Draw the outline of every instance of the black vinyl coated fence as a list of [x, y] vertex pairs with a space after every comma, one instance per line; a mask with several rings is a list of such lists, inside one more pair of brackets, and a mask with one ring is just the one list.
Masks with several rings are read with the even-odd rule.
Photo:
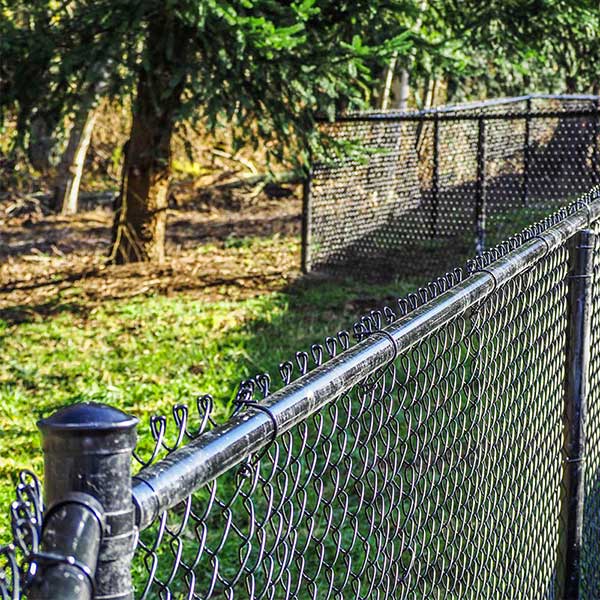
[[350, 115], [323, 126], [327, 133], [338, 142], [354, 144], [354, 152], [314, 165], [304, 196], [303, 267], [305, 271], [321, 271], [331, 273], [360, 272], [387, 275], [406, 272], [406, 262], [414, 262], [417, 271], [422, 271], [427, 255], [432, 255], [437, 268], [439, 254], [463, 246], [480, 253], [531, 222], [531, 215], [543, 216], [600, 183], [600, 98], [596, 96], [565, 96], [531, 95], [409, 113], [387, 112]]
[[[0, 549], [0, 599], [85, 599], [96, 598], [227, 599], [576, 598], [600, 598], [600, 186], [554, 213], [392, 305], [364, 316], [350, 332], [342, 331], [281, 365], [282, 388], [275, 390], [266, 374], [240, 384], [234, 415], [222, 426], [212, 421], [210, 396], [199, 397], [195, 407], [174, 406], [172, 419], [177, 435], [173, 441], [165, 417], [151, 419], [154, 447], [146, 457], [136, 439], [137, 419], [100, 404], [81, 404], [63, 409], [40, 422], [45, 460], [43, 488], [32, 473], [23, 472], [11, 510], [14, 543]], [[563, 197], [562, 174], [550, 190], [528, 170], [526, 202], [549, 206]], [[426, 214], [431, 228], [431, 204], [379, 220], [376, 202], [371, 210], [378, 225], [361, 230], [362, 241], [384, 225]], [[593, 181], [596, 150], [586, 142], [583, 162], [574, 167], [570, 190]], [[451, 212], [441, 197], [443, 168], [439, 164], [436, 226], [447, 233], [464, 200]], [[588, 98], [584, 102], [582, 117], [570, 113], [568, 130], [589, 138]], [[486, 176], [482, 204], [490, 226], [492, 200], [490, 178]], [[307, 227], [316, 238], [315, 194]], [[563, 119], [545, 114], [557, 123], [546, 139], [551, 145]], [[476, 161], [482, 173], [494, 172], [490, 162]], [[461, 115], [460, 120], [480, 126], [481, 118]], [[529, 160], [546, 152], [535, 142]], [[444, 111], [438, 111], [434, 123], [441, 133]], [[351, 230], [340, 212], [340, 232]], [[310, 185], [316, 194], [317, 168]]]
[[[220, 427], [212, 423], [210, 397], [199, 397], [195, 411], [179, 405], [172, 410], [178, 434], [176, 442], [166, 442], [164, 417], [152, 419], [155, 450], [145, 461], [134, 452], [136, 419], [104, 405], [80, 404], [64, 409], [40, 422], [45, 457], [44, 494], [32, 474], [23, 472], [12, 509], [14, 544], [1, 550], [0, 597], [40, 599], [99, 598], [299, 598], [574, 598], [600, 598], [600, 188], [596, 188], [572, 204], [397, 303], [363, 317], [351, 333], [343, 331], [280, 367], [285, 386], [272, 393], [267, 375], [241, 383], [236, 414]], [[132, 478], [132, 454], [142, 465]]]

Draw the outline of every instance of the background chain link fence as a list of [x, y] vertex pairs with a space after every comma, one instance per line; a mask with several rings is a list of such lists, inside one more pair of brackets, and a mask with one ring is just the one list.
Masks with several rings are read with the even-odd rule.
[[600, 98], [593, 96], [528, 96], [411, 113], [359, 113], [322, 126], [327, 134], [339, 144], [350, 145], [351, 150], [337, 159], [315, 164], [305, 195], [304, 270], [383, 276], [429, 273], [433, 275], [470, 255], [475, 245], [477, 252], [491, 246], [600, 183]]

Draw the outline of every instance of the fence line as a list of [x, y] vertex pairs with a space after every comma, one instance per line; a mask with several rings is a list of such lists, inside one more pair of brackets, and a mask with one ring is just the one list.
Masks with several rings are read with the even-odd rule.
[[[512, 105], [516, 105], [533, 101], [538, 100], [579, 101], [590, 101], [594, 102], [598, 100], [598, 96], [591, 94], [552, 94], [535, 93], [526, 95], [491, 99], [480, 101], [474, 101], [453, 105], [445, 105], [429, 109], [425, 109], [418, 111], [418, 115], [432, 115], [449, 112], [455, 112], [470, 111], [476, 109], [488, 109], [500, 106]], [[392, 109], [387, 111], [373, 110], [362, 111], [359, 113], [352, 113], [337, 116], [335, 120], [342, 120], [349, 117], [351, 118], [369, 116], [379, 116], [386, 117], [391, 116], [412, 115], [414, 118], [414, 111], [401, 111]], [[327, 122], [327, 119], [321, 118], [321, 122]]]
[[200, 398], [201, 428], [191, 431], [187, 408], [173, 409], [179, 433], [175, 446], [166, 445], [164, 420], [152, 421], [156, 451], [132, 479], [130, 469], [137, 420], [115, 409], [93, 404], [69, 406], [40, 423], [44, 437], [46, 513], [42, 521], [41, 489], [27, 473], [22, 476], [12, 513], [16, 547], [1, 548], [0, 597], [20, 598], [25, 588], [29, 598], [133, 598], [134, 590], [142, 598], [443, 598], [492, 597], [597, 598], [600, 591], [598, 517], [600, 487], [600, 250], [595, 236], [600, 231], [600, 187], [579, 200], [391, 307], [370, 313], [354, 325], [355, 345], [345, 331], [312, 349], [313, 369], [305, 352], [297, 355], [299, 375], [293, 382], [291, 369], [283, 368], [286, 385], [272, 394], [265, 375], [243, 383], [237, 398], [238, 414], [219, 427], [210, 420], [210, 397]]
[[395, 359], [398, 353], [408, 351], [424, 337], [431, 334], [482, 301], [489, 294], [533, 265], [561, 245], [589, 222], [600, 217], [600, 201], [580, 209], [564, 221], [545, 231], [541, 232], [505, 257], [492, 262], [485, 270], [477, 271], [464, 281], [386, 327], [374, 330], [367, 338], [267, 398], [261, 405], [229, 420], [227, 424], [208, 432], [174, 452], [167, 458], [145, 469], [134, 477], [133, 497], [138, 512], [137, 523], [142, 530], [162, 513], [183, 501], [193, 492], [242, 462], [248, 455], [257, 453], [270, 444], [274, 435], [280, 436], [327, 405], [333, 396], [343, 394], [366, 377]]
[[[577, 95], [566, 96], [541, 94], [444, 107], [418, 112], [366, 112], [340, 116], [334, 123], [323, 123], [324, 132], [333, 140], [353, 149], [333, 160], [317, 162], [311, 172], [304, 197], [303, 270], [339, 274], [350, 272], [385, 276], [432, 271], [425, 257], [448, 254], [451, 262], [457, 262], [461, 252], [471, 254], [473, 238], [477, 254], [524, 226], [532, 214], [540, 215], [554, 209], [600, 183], [600, 97]], [[432, 262], [434, 273], [440, 267], [436, 260]]]

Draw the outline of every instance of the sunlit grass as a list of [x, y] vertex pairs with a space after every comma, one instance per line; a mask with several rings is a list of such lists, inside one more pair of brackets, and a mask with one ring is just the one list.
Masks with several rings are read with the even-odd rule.
[[9, 538], [8, 507], [14, 496], [14, 486], [19, 469], [29, 468], [41, 475], [43, 461], [36, 421], [62, 406], [84, 401], [107, 402], [141, 418], [140, 435], [142, 445], [150, 439], [146, 421], [152, 413], [168, 413], [175, 403], [192, 402], [199, 393], [214, 395], [216, 418], [223, 420], [230, 412], [230, 404], [240, 380], [265, 371], [278, 383], [278, 365], [299, 351], [347, 326], [367, 307], [373, 307], [386, 296], [401, 296], [414, 287], [414, 283], [380, 285], [340, 282], [312, 282], [299, 283], [287, 290], [249, 299], [227, 302], [209, 302], [180, 295], [171, 297], [157, 296], [106, 302], [83, 316], [66, 311], [36, 322], [13, 324], [0, 320], [0, 341], [3, 359], [0, 365], [0, 441], [0, 543]]

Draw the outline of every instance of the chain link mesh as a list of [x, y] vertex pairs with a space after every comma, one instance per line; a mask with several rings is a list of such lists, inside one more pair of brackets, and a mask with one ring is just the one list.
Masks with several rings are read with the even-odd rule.
[[0, 599], [5, 600], [13, 599], [19, 600], [23, 595], [35, 571], [35, 567], [30, 558], [39, 550], [44, 506], [41, 489], [41, 485], [35, 474], [29, 471], [22, 471], [19, 476], [19, 480], [16, 489], [16, 498], [10, 506], [12, 533], [12, 544], [0, 547]]
[[450, 256], [449, 266], [472, 253], [474, 238], [478, 252], [486, 245], [493, 245], [600, 182], [600, 115], [598, 98], [530, 97], [502, 103], [493, 102], [417, 113], [367, 113], [354, 115], [346, 120], [322, 126], [328, 135], [340, 142], [354, 144], [354, 152], [342, 158], [317, 164], [312, 173], [305, 216], [310, 220], [309, 235], [304, 239], [307, 270], [382, 276], [439, 273], [441, 257]]
[[[331, 390], [325, 406], [278, 437], [259, 455], [239, 456], [240, 463], [200, 488], [141, 531], [132, 570], [138, 598], [169, 599], [368, 599], [557, 598], [559, 581], [562, 503], [565, 367], [568, 319], [569, 239], [498, 281], [493, 273], [499, 263], [516, 263], [515, 255], [528, 243], [549, 244], [542, 235], [580, 212], [600, 198], [597, 190], [402, 300], [395, 306], [370, 313], [354, 325], [355, 340], [385, 336], [385, 325], [417, 322], [437, 302], [453, 302], [473, 279], [484, 275], [494, 289], [451, 305], [457, 309], [444, 321], [428, 320], [426, 334], [395, 350], [393, 360], [369, 373], [347, 391]], [[587, 600], [600, 595], [600, 251], [595, 249], [589, 405], [588, 409], [581, 594]], [[20, 598], [35, 567], [28, 562], [39, 546], [43, 507], [38, 481], [26, 472], [17, 487], [18, 499], [12, 506], [14, 545], [0, 549], [0, 598]], [[144, 468], [215, 426], [209, 395], [197, 399], [198, 419], [183, 405], [174, 406], [175, 439], [164, 416], [151, 420], [155, 448], [146, 460], [136, 455]], [[350, 334], [341, 332], [280, 366], [284, 385], [333, 359], [351, 345]], [[270, 379], [263, 375], [241, 385], [239, 398], [270, 397]]]
[[[327, 406], [275, 440], [258, 460], [251, 457], [196, 492], [176, 509], [165, 512], [142, 536], [135, 563], [141, 598], [288, 598], [303, 599], [348, 598], [553, 598], [557, 597], [563, 468], [563, 424], [569, 256], [568, 240], [486, 295], [408, 348], [400, 348], [395, 360], [361, 380], [348, 393], [334, 394]], [[592, 471], [588, 469], [586, 513], [582, 590], [587, 598], [596, 598], [599, 585], [597, 524], [599, 491]], [[354, 327], [360, 340], [402, 315], [411, 320], [411, 309], [428, 306], [439, 294], [466, 280], [457, 274], [400, 302], [398, 308], [374, 312]], [[489, 272], [494, 263], [584, 205], [579, 202], [469, 264], [467, 273]], [[600, 463], [600, 412], [591, 399], [588, 466]], [[592, 387], [598, 387], [598, 349], [592, 361]], [[600, 334], [594, 317], [594, 345]], [[600, 295], [596, 279], [595, 303]]]
[[[470, 540], [475, 553], [470, 560], [481, 570], [474, 569], [474, 587], [464, 596], [492, 598], [515, 595], [525, 598], [553, 598], [560, 509], [563, 389], [567, 314], [566, 310], [568, 255], [565, 247], [560, 247], [529, 271], [511, 281], [486, 300], [478, 315], [475, 338], [478, 344], [475, 379], [477, 388], [477, 460], [475, 481], [471, 492], [477, 499], [469, 511], [476, 533]], [[484, 565], [477, 555], [483, 546], [489, 561]]]

